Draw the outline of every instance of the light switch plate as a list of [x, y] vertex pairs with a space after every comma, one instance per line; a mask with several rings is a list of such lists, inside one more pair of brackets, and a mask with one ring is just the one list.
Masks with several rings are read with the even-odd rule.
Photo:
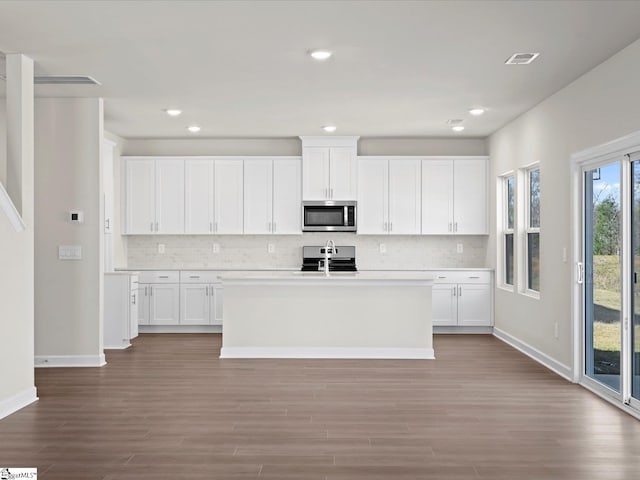
[[379, 252], [382, 253], [386, 253], [386, 244], [382, 243], [380, 243], [379, 246]]
[[158, 253], [163, 254], [165, 253], [165, 244], [158, 244]]
[[82, 260], [82, 247], [78, 245], [60, 245], [58, 248], [58, 256], [59, 260]]
[[463, 253], [463, 244], [459, 243], [458, 242], [456, 249], [457, 253]]
[[220, 245], [217, 243], [213, 243], [212, 246], [212, 252], [215, 253], [220, 253]]
[[275, 245], [271, 243], [269, 243], [268, 246], [268, 253], [275, 253]]

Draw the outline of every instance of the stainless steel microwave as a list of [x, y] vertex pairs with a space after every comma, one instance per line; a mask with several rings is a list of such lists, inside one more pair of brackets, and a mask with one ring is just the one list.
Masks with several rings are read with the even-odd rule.
[[303, 201], [303, 220], [302, 218], [303, 231], [332, 231], [355, 232], [357, 227], [356, 212], [356, 201]]

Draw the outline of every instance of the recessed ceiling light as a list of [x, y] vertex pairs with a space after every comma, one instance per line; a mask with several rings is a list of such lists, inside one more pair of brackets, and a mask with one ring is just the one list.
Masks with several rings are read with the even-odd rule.
[[483, 108], [473, 108], [469, 110], [469, 113], [472, 115], [477, 116], [481, 115], [485, 113], [485, 109]]
[[192, 133], [196, 133], [200, 132], [201, 128], [200, 126], [196, 125], [191, 125], [187, 127], [188, 131]]
[[332, 56], [332, 52], [327, 50], [313, 50], [310, 52], [310, 56], [316, 60], [317, 60], [321, 61], [326, 60]]
[[337, 127], [333, 125], [325, 125], [327, 126], [323, 126], [322, 128], [324, 131], [329, 133], [334, 132], [336, 131]]
[[452, 127], [452, 130], [456, 132], [460, 132], [464, 130], [465, 128], [465, 127], [461, 125], [457, 125]]
[[505, 61], [505, 64], [510, 65], [526, 65], [532, 63], [541, 53], [514, 53], [510, 58]]
[[178, 116], [182, 113], [182, 111], [178, 109], [174, 109], [170, 108], [169, 109], [165, 109], [165, 113], [168, 115], [173, 117]]

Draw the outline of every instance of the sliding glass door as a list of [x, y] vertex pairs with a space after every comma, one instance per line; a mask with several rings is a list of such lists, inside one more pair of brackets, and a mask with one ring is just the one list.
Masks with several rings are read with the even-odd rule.
[[621, 392], [622, 292], [622, 272], [621, 183], [621, 162], [617, 161], [584, 171], [584, 301], [585, 323], [584, 327], [585, 351], [585, 375], [616, 392]]
[[631, 202], [631, 256], [632, 294], [633, 312], [632, 317], [629, 342], [630, 357], [631, 380], [630, 384], [632, 398], [640, 402], [640, 168], [640, 159], [636, 161], [635, 157], [629, 157], [635, 160], [631, 162], [631, 178], [632, 184], [631, 193], [632, 197]]

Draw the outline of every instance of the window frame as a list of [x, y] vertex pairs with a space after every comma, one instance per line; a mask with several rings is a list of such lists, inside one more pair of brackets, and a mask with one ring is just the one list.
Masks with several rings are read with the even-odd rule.
[[[496, 275], [498, 288], [511, 292], [515, 291], [516, 284], [517, 262], [517, 258], [516, 254], [517, 250], [516, 224], [517, 216], [517, 181], [516, 172], [512, 170], [504, 173], [498, 177], [498, 183], [497, 187], [499, 200], [498, 215], [499, 219], [497, 223], [498, 227], [498, 274]], [[506, 241], [508, 235], [512, 235], [513, 240], [512, 265], [511, 283], [507, 283], [507, 274], [506, 270], [508, 262], [506, 258], [507, 252]], [[510, 229], [509, 224], [509, 180], [512, 180], [513, 194], [513, 222]]]
[[538, 227], [531, 226], [532, 221], [531, 214], [531, 175], [533, 171], [538, 171], [539, 190], [538, 201], [540, 203], [541, 195], [540, 181], [541, 177], [540, 168], [540, 163], [537, 162], [522, 169], [523, 174], [524, 192], [524, 200], [523, 204], [524, 210], [524, 222], [522, 230], [523, 259], [522, 260], [522, 282], [521, 293], [539, 299], [540, 297], [540, 290], [535, 290], [529, 285], [530, 263], [530, 253], [531, 249], [530, 234], [537, 234], [538, 244], [538, 288], [540, 288], [540, 251], [541, 213], [540, 204], [538, 205]]

